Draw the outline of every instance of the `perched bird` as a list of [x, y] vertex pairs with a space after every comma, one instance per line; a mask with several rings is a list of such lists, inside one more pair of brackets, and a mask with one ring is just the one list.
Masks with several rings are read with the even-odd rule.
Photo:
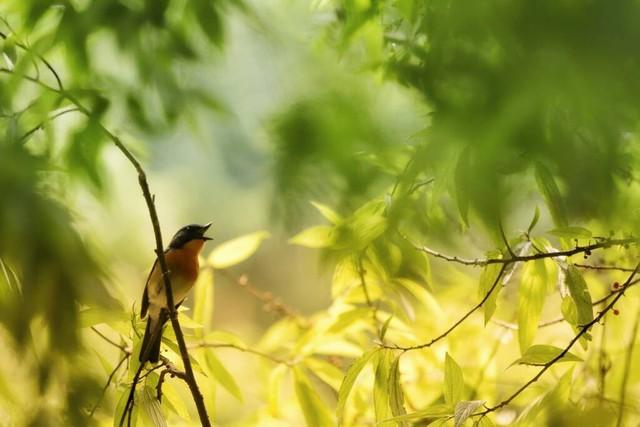
[[[164, 254], [168, 269], [174, 303], [176, 308], [183, 302], [187, 294], [194, 284], [198, 276], [199, 266], [198, 256], [205, 242], [211, 238], [203, 236], [212, 223], [204, 225], [193, 224], [182, 227], [174, 236]], [[167, 301], [161, 269], [157, 258], [147, 279], [142, 299], [141, 318], [144, 319], [148, 313], [148, 318], [145, 332], [140, 351], [139, 360], [143, 363], [147, 361], [154, 363], [158, 361], [163, 327], [169, 318]]]

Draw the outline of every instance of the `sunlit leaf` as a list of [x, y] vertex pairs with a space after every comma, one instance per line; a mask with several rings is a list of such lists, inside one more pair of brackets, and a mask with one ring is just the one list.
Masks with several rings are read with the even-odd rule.
[[454, 411], [454, 427], [461, 427], [468, 418], [473, 414], [475, 410], [483, 405], [484, 401], [480, 400], [475, 400], [471, 401], [461, 401], [456, 404]]
[[154, 390], [147, 386], [145, 386], [139, 394], [139, 398], [135, 401], [140, 404], [142, 410], [144, 415], [143, 417], [147, 422], [155, 427], [166, 427], [167, 425], [160, 404], [154, 394]]
[[555, 224], [560, 227], [566, 227], [568, 223], [566, 208], [560, 192], [556, 183], [552, 175], [546, 166], [541, 162], [537, 162], [535, 165], [535, 174], [538, 187], [544, 197]]
[[[512, 366], [518, 364], [536, 366], [544, 366], [557, 358], [563, 353], [563, 349], [548, 345], [533, 345], [524, 352], [523, 356], [512, 363]], [[567, 352], [554, 363], [567, 362], [582, 361], [582, 359], [570, 352]]]
[[489, 296], [483, 305], [485, 325], [487, 324], [494, 314], [497, 307], [497, 299], [502, 287], [500, 283], [495, 284], [499, 277], [502, 267], [500, 264], [489, 264], [484, 267], [480, 276], [479, 287], [479, 297], [483, 298], [491, 292]]
[[333, 234], [333, 228], [329, 226], [314, 226], [303, 231], [293, 237], [289, 241], [289, 243], [310, 248], [323, 248], [331, 246], [335, 240]]
[[545, 281], [547, 277], [544, 260], [535, 260], [524, 265], [522, 269], [522, 275], [518, 297], [518, 333], [521, 355], [531, 344], [535, 336], [546, 295], [547, 286]]
[[389, 389], [390, 387], [389, 402], [393, 416], [401, 416], [406, 414], [406, 410], [404, 406], [404, 395], [401, 382], [401, 378], [399, 366], [400, 366], [400, 355], [395, 357], [391, 366], [389, 378]]
[[366, 352], [351, 365], [346, 374], [343, 380], [338, 393], [338, 400], [336, 410], [337, 421], [340, 426], [342, 423], [344, 410], [347, 399], [356, 380], [362, 370], [371, 359], [380, 350], [376, 349], [373, 349]]
[[380, 423], [384, 420], [391, 418], [393, 415], [389, 404], [390, 394], [390, 377], [393, 354], [392, 350], [388, 349], [382, 349], [378, 354], [375, 372], [374, 393], [373, 391], [374, 410], [377, 423]]
[[385, 421], [385, 422], [394, 421], [399, 422], [408, 421], [408, 422], [421, 419], [436, 418], [442, 418], [452, 416], [454, 415], [454, 408], [452, 405], [444, 404], [437, 404], [429, 407], [425, 409], [420, 410], [404, 415], [399, 416], [395, 416]]
[[223, 269], [238, 264], [252, 256], [258, 249], [263, 241], [271, 236], [267, 231], [259, 231], [232, 239], [219, 245], [212, 251], [207, 260], [209, 264], [215, 268]]
[[205, 349], [205, 360], [208, 370], [219, 383], [232, 395], [241, 402], [243, 401], [242, 393], [235, 380], [219, 359], [215, 355], [211, 349]]
[[318, 202], [312, 201], [311, 203], [322, 215], [325, 218], [333, 224], [336, 224], [342, 221], [342, 219], [339, 214], [338, 214], [332, 209], [325, 205]]
[[454, 359], [450, 357], [447, 352], [445, 359], [444, 382], [444, 393], [445, 403], [449, 405], [454, 405], [458, 402], [461, 401], [464, 393], [464, 383], [463, 374], [461, 369]]
[[195, 331], [196, 336], [202, 336], [203, 333], [210, 328], [213, 314], [214, 304], [214, 279], [213, 272], [209, 269], [205, 269], [200, 272], [198, 278], [194, 286], [193, 318], [194, 322], [203, 326], [203, 328]]
[[579, 327], [587, 324], [593, 320], [593, 312], [592, 301], [587, 284], [582, 275], [575, 266], [569, 265], [566, 271], [565, 278], [565, 282], [570, 292], [571, 297], [575, 303], [577, 310], [577, 323]]
[[325, 427], [333, 424], [331, 414], [326, 405], [322, 402], [321, 398], [311, 385], [308, 378], [300, 368], [293, 367], [294, 381], [294, 387], [296, 396], [305, 418], [308, 427]]

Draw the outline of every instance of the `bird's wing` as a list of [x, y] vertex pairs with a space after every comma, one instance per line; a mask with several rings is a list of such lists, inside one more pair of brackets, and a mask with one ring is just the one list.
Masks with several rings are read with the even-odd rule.
[[157, 266], [158, 262], [156, 258], [147, 278], [143, 292], [142, 300], [141, 313], [141, 318], [145, 319], [149, 305], [148, 288], [149, 282]]

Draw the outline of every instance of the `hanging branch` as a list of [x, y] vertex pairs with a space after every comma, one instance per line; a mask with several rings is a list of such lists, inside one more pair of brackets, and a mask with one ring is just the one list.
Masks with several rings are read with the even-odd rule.
[[[131, 164], [138, 174], [138, 182], [147, 207], [156, 243], [155, 253], [162, 273], [163, 283], [167, 301], [169, 318], [171, 322], [176, 338], [185, 370], [185, 379], [191, 392], [201, 423], [205, 427], [211, 426], [202, 395], [196, 381], [183, 333], [179, 323], [174, 301], [169, 272], [164, 254], [164, 248], [160, 225], [154, 201], [154, 197], [151, 193], [146, 174], [140, 163], [116, 135], [114, 134], [101, 123], [96, 121], [99, 128], [107, 137], [121, 152]], [[78, 111], [91, 118], [92, 114], [76, 97], [66, 91], [58, 74], [48, 61], [38, 54], [37, 56], [50, 71], [58, 83], [58, 89], [48, 85], [38, 78], [29, 76], [25, 74], [16, 74], [13, 69], [1, 68], [0, 72], [18, 75], [25, 79], [35, 83], [48, 90], [58, 94], [73, 104]], [[140, 370], [134, 379], [130, 396], [133, 403], [133, 393]], [[29, 51], [28, 46], [21, 43], [15, 44], [24, 50]], [[8, 37], [0, 31], [0, 38], [5, 39]], [[131, 420], [131, 411], [129, 417], [129, 424]]]

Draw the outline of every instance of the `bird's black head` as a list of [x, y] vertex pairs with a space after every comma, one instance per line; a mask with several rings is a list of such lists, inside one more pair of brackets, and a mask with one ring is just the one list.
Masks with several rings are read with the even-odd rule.
[[183, 247], [187, 243], [193, 240], [210, 240], [212, 239], [203, 235], [208, 229], [212, 223], [209, 223], [204, 225], [192, 224], [183, 227], [175, 234], [170, 243], [169, 247], [173, 249], [178, 249]]

